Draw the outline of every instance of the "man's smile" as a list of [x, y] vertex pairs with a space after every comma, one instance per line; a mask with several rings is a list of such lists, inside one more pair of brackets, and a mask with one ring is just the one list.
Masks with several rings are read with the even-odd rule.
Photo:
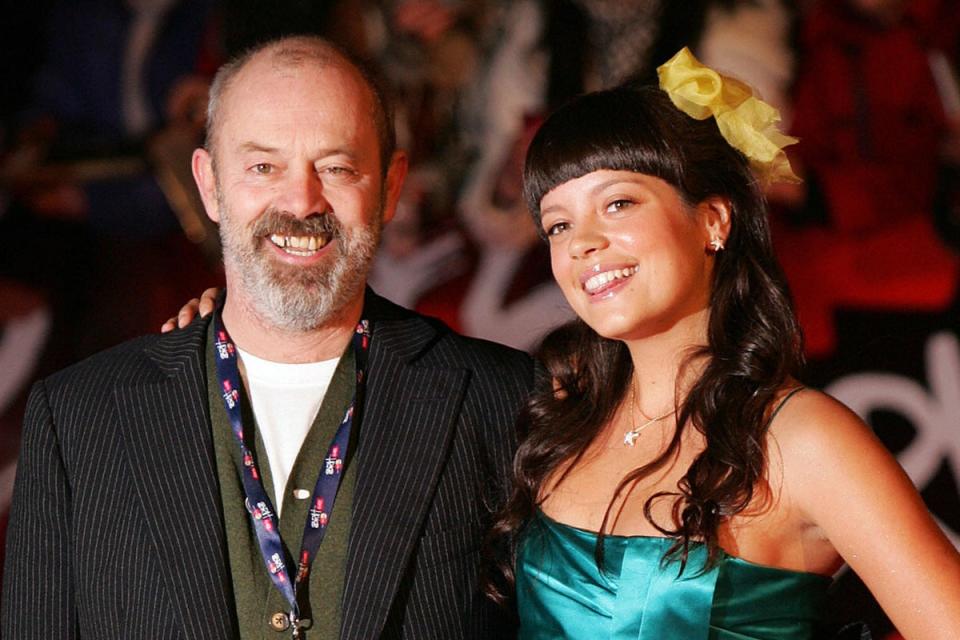
[[324, 234], [297, 236], [292, 236], [277, 234], [271, 234], [268, 239], [276, 246], [289, 254], [299, 256], [309, 256], [321, 249], [329, 243], [331, 236], [330, 234]]

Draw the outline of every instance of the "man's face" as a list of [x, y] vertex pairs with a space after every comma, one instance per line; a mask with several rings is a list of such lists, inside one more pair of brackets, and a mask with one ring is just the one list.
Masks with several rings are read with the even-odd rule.
[[209, 216], [220, 224], [228, 289], [243, 296], [263, 321], [280, 328], [301, 331], [316, 329], [363, 294], [363, 285], [379, 239], [382, 223], [393, 215], [404, 166], [395, 158], [384, 180], [371, 94], [357, 72], [339, 61], [323, 65], [311, 60], [295, 66], [277, 62], [268, 51], [252, 59], [232, 80], [222, 98], [212, 157], [201, 149], [195, 154], [194, 169]]

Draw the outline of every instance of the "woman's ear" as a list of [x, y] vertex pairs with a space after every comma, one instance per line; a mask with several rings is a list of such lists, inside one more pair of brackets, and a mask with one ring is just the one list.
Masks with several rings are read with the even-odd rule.
[[705, 248], [709, 253], [717, 253], [725, 248], [730, 231], [732, 208], [730, 200], [722, 196], [710, 196], [697, 205], [697, 211], [703, 227]]

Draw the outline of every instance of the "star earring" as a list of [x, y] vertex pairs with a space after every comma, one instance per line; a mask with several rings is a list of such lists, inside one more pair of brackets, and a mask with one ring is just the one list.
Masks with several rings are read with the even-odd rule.
[[709, 242], [710, 249], [713, 253], [717, 253], [721, 251], [725, 248], [722, 240], [716, 237]]

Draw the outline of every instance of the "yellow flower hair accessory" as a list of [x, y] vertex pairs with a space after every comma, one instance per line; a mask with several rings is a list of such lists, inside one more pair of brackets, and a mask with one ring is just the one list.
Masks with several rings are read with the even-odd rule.
[[746, 156], [754, 170], [764, 182], [800, 182], [791, 167], [783, 148], [796, 143], [798, 139], [784, 134], [776, 128], [781, 119], [778, 110], [754, 96], [750, 86], [736, 79], [723, 75], [700, 63], [685, 46], [667, 62], [657, 68], [661, 90], [666, 92], [675, 106], [698, 121], [714, 116], [720, 132], [727, 142]]

